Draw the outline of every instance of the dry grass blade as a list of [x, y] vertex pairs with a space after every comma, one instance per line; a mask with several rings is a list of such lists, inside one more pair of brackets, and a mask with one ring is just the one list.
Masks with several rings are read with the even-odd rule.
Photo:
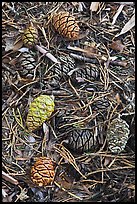
[[117, 37], [131, 30], [135, 25], [135, 13], [131, 18], [124, 26], [120, 33], [115, 36], [116, 37]]
[[19, 119], [17, 116], [15, 112], [15, 109], [13, 107], [13, 116], [14, 116], [17, 123], [22, 129], [25, 129], [23, 125], [22, 117], [20, 112], [18, 108], [17, 111], [19, 115]]
[[124, 5], [120, 5], [118, 9], [116, 14], [115, 14], [113, 18], [112, 25], [114, 25], [119, 15], [124, 7]]

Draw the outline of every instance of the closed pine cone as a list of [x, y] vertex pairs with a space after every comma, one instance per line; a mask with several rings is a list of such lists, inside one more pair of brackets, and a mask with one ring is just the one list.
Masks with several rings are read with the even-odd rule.
[[31, 178], [34, 184], [35, 184], [41, 187], [43, 186], [50, 185], [53, 181], [55, 174], [53, 162], [50, 158], [46, 157], [39, 157], [33, 166], [32, 165], [31, 172]]
[[26, 52], [22, 53], [22, 54], [19, 60], [19, 66], [18, 70], [20, 75], [23, 79], [33, 79], [34, 75], [34, 71], [36, 64], [36, 62], [32, 53], [30, 52]]
[[61, 80], [62, 78], [66, 78], [68, 77], [68, 73], [75, 68], [75, 60], [68, 55], [61, 54], [58, 58], [61, 63], [59, 64], [54, 64], [56, 65], [52, 68], [51, 72], [52, 70], [53, 75], [55, 75], [55, 79]]
[[115, 118], [110, 124], [107, 131], [107, 137], [108, 147], [112, 153], [118, 154], [125, 149], [125, 147], [129, 137], [128, 138], [129, 134], [130, 130], [129, 131], [129, 126], [126, 122], [126, 121], [120, 118]]
[[33, 100], [33, 101], [30, 105], [26, 121], [27, 126], [29, 130], [29, 131], [33, 131], [40, 127], [43, 123], [44, 122], [49, 119], [49, 118], [54, 110], [54, 106], [55, 106], [53, 99], [50, 96], [46, 95], [41, 95], [39, 96]]
[[62, 11], [58, 13], [56, 13], [54, 14], [52, 19], [52, 23], [56, 31], [58, 31], [59, 34], [69, 39], [69, 40], [73, 40], [77, 39], [79, 35], [79, 31], [80, 29], [75, 19], [75, 17], [73, 17], [73, 16], [68, 13], [70, 12]]
[[22, 35], [22, 40], [23, 42], [26, 47], [31, 48], [38, 42], [38, 32], [36, 28], [37, 27], [32, 26], [34, 25], [29, 25], [24, 32], [23, 37]]

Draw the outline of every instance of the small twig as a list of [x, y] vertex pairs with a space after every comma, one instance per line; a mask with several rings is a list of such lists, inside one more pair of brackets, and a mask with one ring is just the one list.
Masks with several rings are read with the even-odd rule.
[[6, 180], [7, 181], [8, 181], [13, 184], [16, 185], [20, 184], [17, 182], [19, 181], [15, 179], [3, 171], [2, 172], [2, 178]]
[[41, 46], [37, 45], [35, 46], [37, 50], [43, 54], [50, 59], [55, 63], [61, 63], [50, 53], [48, 53], [50, 52], [46, 50], [45, 47], [43, 49]]
[[[94, 64], [98, 64], [99, 63], [97, 59], [94, 57], [94, 59], [92, 58], [86, 57], [81, 55], [70, 53], [70, 56], [74, 58], [75, 59], [80, 60], [85, 62], [89, 62]], [[127, 66], [127, 62], [123, 61], [115, 61], [117, 60], [114, 61], [110, 60], [110, 64], [113, 65], [126, 67]], [[106, 57], [105, 59], [101, 59], [101, 63], [102, 62], [106, 61]]]
[[67, 91], [59, 90], [42, 90], [42, 93], [44, 93], [48, 95], [53, 95], [62, 97], [60, 96], [69, 96], [69, 93], [65, 92]]
[[122, 167], [118, 167], [110, 169], [105, 168], [107, 169], [99, 169], [95, 171], [91, 172], [87, 174], [87, 177], [100, 172], [114, 171], [121, 170], [131, 168], [136, 168], [133, 166], [126, 166]]
[[68, 79], [70, 87], [73, 89], [77, 97], [80, 98], [79, 94], [78, 93], [74, 86], [72, 84], [70, 79], [69, 77], [69, 81]]
[[23, 125], [23, 123], [21, 115], [19, 109], [17, 109], [17, 110], [19, 114], [19, 118], [21, 119], [18, 119], [15, 113], [14, 108], [13, 110], [13, 116], [14, 116], [17, 123], [22, 129], [25, 129]]
[[120, 4], [129, 5], [133, 6], [134, 4], [134, 2], [107, 2], [109, 3]]

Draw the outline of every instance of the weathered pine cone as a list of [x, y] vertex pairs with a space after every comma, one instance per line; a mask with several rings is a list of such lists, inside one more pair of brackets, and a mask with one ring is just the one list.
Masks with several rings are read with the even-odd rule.
[[38, 42], [38, 31], [33, 25], [29, 25], [24, 32], [23, 37], [22, 35], [22, 40], [23, 42], [26, 47], [31, 48]]
[[50, 185], [53, 181], [55, 174], [53, 161], [50, 158], [46, 157], [39, 157], [36, 161], [34, 165], [32, 166], [31, 171], [31, 178], [34, 184], [35, 184], [41, 187], [44, 186]]
[[67, 138], [64, 142], [66, 143], [68, 148], [71, 150], [75, 151], [76, 153], [80, 153], [87, 152], [92, 150], [94, 151], [96, 147], [97, 149], [98, 144], [98, 140], [97, 139], [92, 132], [92, 130], [78, 128], [74, 128], [73, 130], [68, 133], [68, 137]]
[[31, 52], [27, 53], [29, 52], [26, 52], [22, 53], [22, 54], [19, 60], [19, 62], [20, 66], [19, 64], [19, 68], [18, 70], [21, 77], [25, 79], [33, 79], [34, 75], [34, 71], [36, 64], [36, 62], [32, 53]]
[[96, 67], [94, 67], [89, 63], [85, 63], [85, 66], [81, 67], [82, 68], [76, 69], [76, 71], [74, 73], [75, 78], [82, 78], [90, 81], [93, 80], [97, 80], [99, 77], [100, 72], [99, 71]]
[[77, 39], [79, 35], [79, 31], [80, 29], [75, 19], [72, 15], [69, 14], [69, 12], [64, 11], [60, 11], [62, 12], [56, 13], [54, 14], [52, 19], [52, 23], [56, 31], [58, 31], [59, 34], [69, 39], [70, 40], [72, 40]]
[[108, 98], [103, 96], [104, 97], [101, 97], [97, 100], [94, 102], [93, 103], [93, 110], [105, 110], [103, 109], [107, 110], [107, 108], [108, 108], [110, 104]]
[[55, 77], [54, 78], [58, 80], [60, 80], [64, 78], [67, 78], [68, 77], [68, 73], [75, 68], [75, 60], [68, 55], [65, 55], [63, 54], [58, 57], [58, 58], [61, 63], [59, 64], [54, 64], [56, 65], [52, 68], [51, 72], [52, 70], [53, 75], [55, 75]]
[[33, 131], [35, 130], [42, 125], [44, 121], [48, 120], [54, 110], [54, 106], [55, 106], [53, 99], [50, 96], [46, 95], [40, 95], [39, 97], [35, 98], [31, 104], [30, 105], [26, 121], [27, 126], [29, 131]]
[[128, 136], [130, 131], [129, 128], [129, 126], [123, 119], [117, 118], [115, 119], [111, 122], [109, 127], [108, 128], [107, 133], [107, 137], [108, 147], [112, 153], [118, 154], [119, 153], [125, 149], [126, 144], [128, 140]]

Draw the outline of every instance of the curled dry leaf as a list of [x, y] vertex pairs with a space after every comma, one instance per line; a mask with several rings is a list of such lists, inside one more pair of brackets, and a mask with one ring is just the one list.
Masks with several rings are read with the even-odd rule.
[[13, 39], [9, 38], [6, 38], [5, 41], [6, 45], [5, 50], [7, 53], [8, 51], [13, 49], [14, 44]]
[[122, 44], [120, 40], [116, 40], [118, 41], [113, 41], [110, 46], [110, 48], [112, 48], [114, 50], [122, 52], [125, 47], [126, 46]]
[[14, 42], [14, 40], [10, 38], [6, 38], [5, 40], [6, 44], [5, 51], [7, 52], [11, 50], [16, 51], [20, 49], [23, 45], [23, 44], [22, 40], [17, 40], [19, 41]]
[[21, 39], [20, 40], [14, 43], [12, 50], [14, 51], [18, 51], [23, 45], [23, 43]]
[[105, 157], [103, 162], [104, 166], [105, 167], [109, 165], [112, 160], [112, 158], [110, 157]]

